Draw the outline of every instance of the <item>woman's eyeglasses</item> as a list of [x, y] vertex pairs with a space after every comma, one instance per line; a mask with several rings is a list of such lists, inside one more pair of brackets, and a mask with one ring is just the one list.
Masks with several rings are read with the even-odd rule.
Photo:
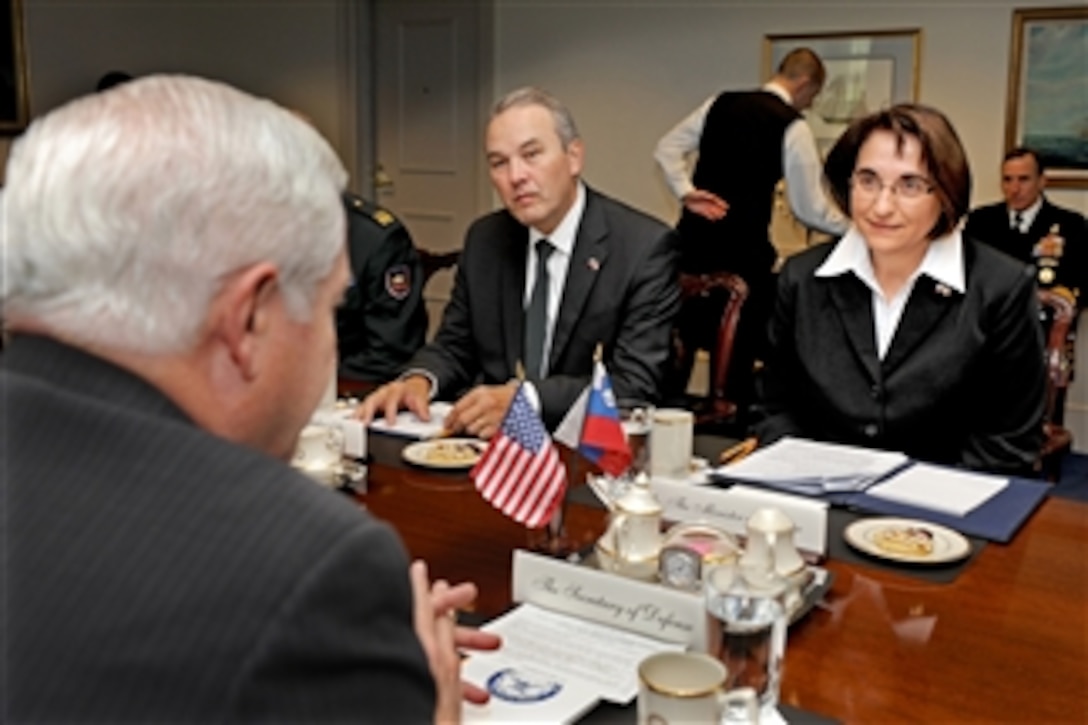
[[935, 187], [933, 183], [924, 177], [916, 175], [904, 175], [887, 184], [873, 171], [863, 169], [854, 172], [850, 179], [851, 188], [867, 196], [877, 196], [889, 185], [894, 195], [902, 199], [915, 200], [933, 192]]

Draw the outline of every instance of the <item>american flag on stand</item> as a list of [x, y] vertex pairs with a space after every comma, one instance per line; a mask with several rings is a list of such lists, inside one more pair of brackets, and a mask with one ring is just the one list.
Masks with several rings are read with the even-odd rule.
[[470, 472], [476, 488], [487, 501], [512, 519], [530, 528], [539, 528], [549, 521], [563, 500], [567, 488], [566, 470], [548, 433], [520, 385], [500, 427], [481, 458]]

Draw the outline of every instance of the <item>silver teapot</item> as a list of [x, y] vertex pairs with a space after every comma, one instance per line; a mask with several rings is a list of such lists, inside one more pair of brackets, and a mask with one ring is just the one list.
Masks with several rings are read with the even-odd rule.
[[663, 544], [663, 536], [661, 531], [662, 507], [650, 488], [649, 479], [645, 474], [640, 474], [621, 491], [614, 493], [602, 479], [589, 477], [589, 484], [610, 510], [609, 526], [596, 545], [598, 558], [601, 568], [626, 576], [642, 579], [652, 579], [656, 574], [659, 555]]

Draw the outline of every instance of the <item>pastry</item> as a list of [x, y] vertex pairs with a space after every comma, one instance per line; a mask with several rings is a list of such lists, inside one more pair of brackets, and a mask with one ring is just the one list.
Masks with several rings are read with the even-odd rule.
[[927, 528], [915, 526], [888, 526], [874, 533], [874, 544], [884, 553], [922, 557], [932, 555], [934, 548], [933, 534]]
[[471, 443], [451, 441], [438, 441], [425, 452], [424, 459], [427, 463], [439, 465], [472, 464], [480, 457], [480, 453], [476, 446]]

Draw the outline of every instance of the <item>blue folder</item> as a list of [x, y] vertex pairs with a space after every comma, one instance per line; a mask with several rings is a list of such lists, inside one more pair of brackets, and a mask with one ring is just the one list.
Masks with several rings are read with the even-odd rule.
[[[994, 496], [962, 517], [952, 514], [900, 503], [859, 492], [818, 494], [811, 497], [827, 501], [834, 505], [850, 507], [873, 513], [923, 520], [946, 526], [962, 533], [1001, 543], [1007, 543], [1039, 505], [1052, 486], [1047, 482], [1021, 478], [1010, 478], [1007, 486]], [[796, 491], [785, 489], [772, 483], [749, 480], [730, 479], [720, 472], [714, 478], [715, 482], [755, 485], [796, 494]]]

